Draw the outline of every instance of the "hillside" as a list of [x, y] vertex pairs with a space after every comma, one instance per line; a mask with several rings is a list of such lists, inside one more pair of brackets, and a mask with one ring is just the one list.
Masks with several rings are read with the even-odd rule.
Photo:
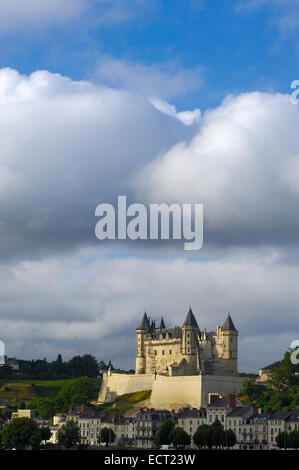
[[[74, 383], [77, 379], [64, 379], [62, 380], [18, 380], [2, 381], [0, 384], [0, 406], [6, 405], [10, 406], [16, 402], [28, 402], [35, 398], [55, 398], [63, 387], [66, 385]], [[95, 379], [93, 380], [97, 381], [100, 379]]]
[[104, 413], [106, 412], [112, 415], [119, 415], [123, 416], [128, 417], [135, 415], [138, 410], [142, 407], [146, 407], [148, 405], [149, 399], [151, 395], [151, 390], [145, 390], [132, 393], [125, 394], [120, 396], [116, 398], [113, 402], [104, 404], [97, 407], [97, 411]]

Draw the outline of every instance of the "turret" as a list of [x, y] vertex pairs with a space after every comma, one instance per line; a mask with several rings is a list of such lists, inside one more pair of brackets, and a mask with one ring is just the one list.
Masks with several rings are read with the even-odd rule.
[[183, 325], [182, 328], [182, 355], [190, 355], [197, 354], [198, 350], [198, 338], [200, 335], [200, 331], [196, 320], [192, 311], [191, 307], [190, 307]]
[[150, 327], [150, 323], [147, 314], [145, 312], [139, 325], [136, 331], [136, 369], [135, 374], [145, 374], [146, 364], [145, 341], [145, 337]]
[[166, 328], [163, 317], [162, 315], [160, 322], [159, 329], [161, 330]]
[[223, 325], [220, 329], [219, 333], [223, 340], [223, 351], [222, 358], [227, 360], [226, 370], [228, 375], [237, 375], [237, 367], [238, 345], [238, 333], [231, 318], [229, 313]]

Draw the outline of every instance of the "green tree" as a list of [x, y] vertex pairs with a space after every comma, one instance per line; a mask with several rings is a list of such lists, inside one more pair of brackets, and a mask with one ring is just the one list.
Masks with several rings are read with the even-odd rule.
[[164, 444], [170, 444], [172, 441], [172, 439], [169, 439], [170, 434], [174, 427], [174, 423], [172, 419], [168, 417], [162, 424], [159, 428], [155, 436], [154, 441], [157, 446], [160, 446]]
[[99, 444], [104, 443], [106, 444], [106, 447], [108, 447], [108, 445], [114, 442], [116, 437], [116, 436], [113, 430], [107, 427], [105, 427], [101, 429], [99, 434], [98, 437], [98, 442]]
[[99, 366], [97, 361], [95, 357], [89, 354], [86, 354], [82, 356], [75, 356], [66, 364], [67, 370], [70, 376], [75, 377], [87, 376], [88, 377], [97, 377], [99, 372]]
[[57, 440], [58, 444], [68, 449], [80, 443], [80, 431], [78, 425], [78, 424], [71, 420], [70, 420], [65, 423], [65, 424], [61, 426], [57, 433]]
[[1, 432], [2, 442], [5, 447], [14, 447], [18, 449], [22, 449], [37, 448], [42, 440], [41, 432], [36, 423], [33, 419], [24, 417], [26, 418], [19, 418], [13, 419], [10, 423], [3, 427]]
[[227, 429], [229, 430], [225, 431], [225, 446], [226, 444], [229, 448], [234, 446], [237, 442], [236, 436], [233, 430], [231, 429]]
[[184, 447], [190, 445], [190, 437], [185, 431], [185, 430], [179, 427], [177, 427], [170, 431], [168, 438], [169, 441], [173, 443], [174, 447]]
[[296, 451], [299, 447], [299, 432], [298, 430], [294, 430], [290, 432], [289, 431], [287, 438], [287, 443], [289, 448], [296, 449]]
[[276, 442], [278, 447], [282, 449], [287, 447], [287, 433], [285, 432], [280, 432], [276, 437]]
[[224, 431], [223, 427], [218, 419], [216, 419], [214, 423], [212, 425], [211, 435], [212, 437], [213, 446], [220, 447], [222, 444], [223, 446], [224, 435]]
[[33, 409], [37, 410], [40, 419], [44, 420], [48, 420], [52, 418], [55, 414], [57, 410], [56, 399], [50, 398], [35, 398], [28, 402], [27, 403], [26, 408], [29, 409]]
[[57, 401], [58, 407], [61, 406], [61, 407], [79, 405], [83, 403], [88, 403], [97, 397], [99, 389], [99, 384], [93, 379], [86, 377], [80, 377], [72, 382], [64, 385], [60, 391], [57, 396]]
[[193, 436], [193, 441], [196, 446], [200, 448], [201, 448], [205, 446], [205, 432], [209, 427], [207, 424], [203, 424], [199, 426], [198, 427], [196, 431]]

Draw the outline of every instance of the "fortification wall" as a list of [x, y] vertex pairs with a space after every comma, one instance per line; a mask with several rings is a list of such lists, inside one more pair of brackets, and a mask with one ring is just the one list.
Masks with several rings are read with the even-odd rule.
[[135, 375], [112, 373], [103, 373], [103, 378], [98, 400], [99, 403], [112, 400], [117, 396], [122, 395], [126, 393], [133, 393], [137, 391], [149, 390], [152, 389], [153, 378], [154, 380], [153, 374], [145, 374]]
[[208, 376], [200, 375], [198, 376], [185, 376], [169, 377], [157, 376], [157, 378], [153, 383], [151, 398], [151, 406], [154, 408], [176, 409], [188, 406], [198, 408], [207, 406], [209, 393], [218, 393], [222, 395], [233, 393], [237, 394], [241, 391], [244, 378], [224, 376]]
[[150, 401], [153, 408], [162, 409], [177, 409], [184, 406], [199, 407], [201, 402], [201, 394], [202, 387], [201, 376], [181, 376], [171, 377], [157, 376], [156, 380], [153, 383], [152, 393]]
[[230, 393], [235, 394], [239, 394], [242, 389], [242, 384], [245, 378], [246, 377], [226, 376], [214, 376], [211, 375], [207, 376], [201, 376], [202, 380], [201, 406], [206, 406], [208, 403], [208, 397], [209, 393], [218, 393], [222, 395], [227, 395]]
[[103, 375], [103, 379], [98, 401], [100, 403], [113, 400], [117, 396], [133, 392], [152, 389], [150, 402], [152, 407], [158, 409], [176, 409], [187, 406], [199, 408], [207, 405], [209, 393], [217, 393], [224, 395], [231, 393], [237, 394], [241, 391], [244, 378], [231, 376], [207, 376], [203, 375], [193, 376], [175, 376], [169, 377], [158, 375], [154, 378], [153, 374], [148, 374], [132, 375], [112, 373], [107, 373]]

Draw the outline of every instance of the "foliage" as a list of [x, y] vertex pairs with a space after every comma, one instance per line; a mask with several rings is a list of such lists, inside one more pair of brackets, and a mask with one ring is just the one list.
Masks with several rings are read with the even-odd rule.
[[42, 441], [46, 441], [50, 439], [51, 437], [51, 433], [52, 435], [50, 428], [48, 427], [41, 427], [40, 429], [41, 433]]
[[99, 373], [99, 365], [95, 357], [89, 354], [86, 354], [82, 356], [75, 356], [67, 362], [63, 361], [61, 354], [58, 354], [56, 361], [49, 362], [45, 359], [31, 360], [20, 360], [19, 362], [20, 368], [19, 375], [22, 374], [28, 377], [44, 379], [69, 378], [76, 378], [82, 376], [97, 377]]
[[79, 443], [80, 443], [80, 431], [78, 425], [78, 424], [71, 420], [70, 420], [61, 426], [57, 433], [57, 440], [58, 444], [66, 448], [67, 449], [69, 449]]
[[293, 430], [288, 433], [282, 432], [279, 433], [276, 438], [276, 442], [279, 448], [284, 448], [299, 449], [299, 430]]
[[229, 447], [233, 447], [236, 442], [236, 437], [234, 432], [230, 429], [224, 430], [219, 420], [217, 420], [211, 425], [203, 424], [199, 426], [193, 436], [193, 441], [196, 446], [200, 448], [207, 447], [210, 449], [213, 447], [223, 447], [221, 446]]
[[175, 447], [184, 447], [190, 445], [190, 437], [186, 432], [185, 430], [179, 427], [174, 428], [176, 429], [171, 430], [169, 434], [168, 439], [174, 446]]
[[41, 432], [37, 425], [33, 419], [24, 417], [25, 418], [18, 418], [14, 419], [8, 424], [3, 427], [1, 431], [1, 437], [4, 447], [14, 447], [20, 449], [37, 448], [41, 442], [42, 438]]
[[63, 409], [65, 406], [68, 408], [75, 405], [79, 405], [83, 403], [88, 403], [97, 397], [99, 390], [99, 383], [93, 379], [86, 377], [81, 377], [71, 383], [65, 385], [60, 391], [57, 396], [57, 402], [62, 405]]
[[84, 377], [65, 381], [60, 381], [62, 387], [58, 388], [59, 392], [55, 398], [34, 398], [26, 404], [26, 409], [33, 409], [37, 410], [40, 419], [44, 419], [49, 420], [56, 414], [69, 411], [70, 407], [76, 405], [80, 405], [84, 403], [87, 403], [97, 397], [100, 384], [100, 379], [95, 379]]
[[262, 408], [264, 412], [272, 411], [273, 412], [280, 410], [292, 410], [299, 407], [299, 364], [296, 365], [291, 363], [291, 351], [286, 351], [279, 367], [273, 368], [269, 374], [268, 387], [256, 383], [254, 379], [248, 379], [243, 382], [242, 398], [241, 401], [245, 404]]
[[154, 441], [157, 446], [160, 446], [164, 444], [170, 444], [172, 440], [170, 437], [172, 433], [172, 430], [174, 433], [174, 423], [172, 419], [168, 417], [159, 428], [155, 436]]
[[98, 444], [105, 443], [107, 447], [109, 444], [114, 442], [116, 437], [116, 436], [113, 430], [107, 427], [105, 427], [101, 429], [98, 437]]

